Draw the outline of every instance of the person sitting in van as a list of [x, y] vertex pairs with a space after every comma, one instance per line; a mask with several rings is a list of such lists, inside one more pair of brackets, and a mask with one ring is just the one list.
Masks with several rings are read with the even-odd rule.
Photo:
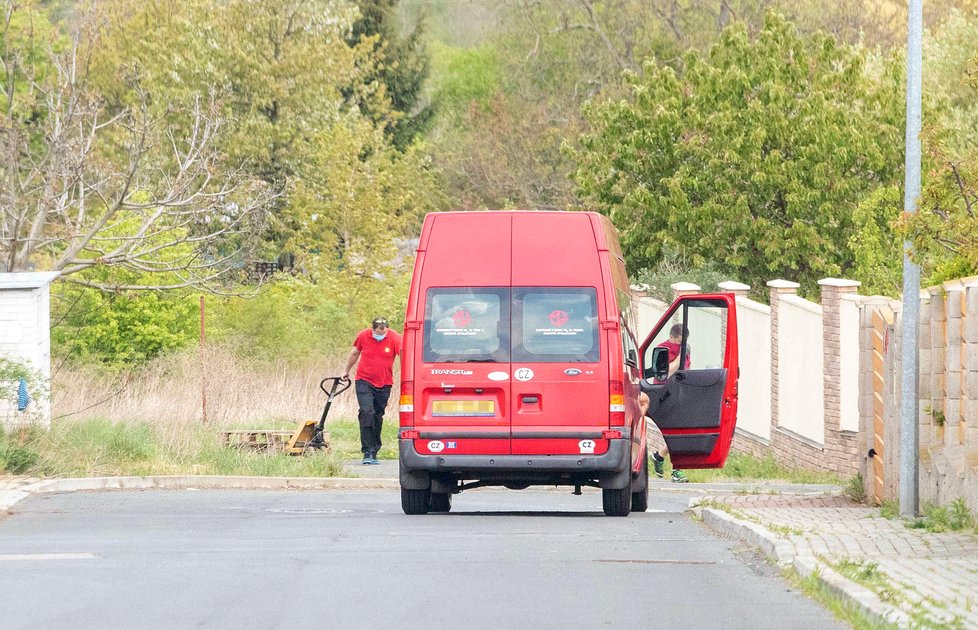
[[[684, 336], [688, 342], [689, 329], [678, 323], [670, 328], [669, 339], [656, 346], [666, 348], [668, 352], [669, 366], [667, 378], [672, 377], [674, 373], [678, 371], [681, 358]], [[656, 477], [664, 478], [664, 460], [668, 453], [668, 446], [663, 439], [663, 447], [652, 454], [653, 467]], [[671, 481], [679, 483], [686, 483], [690, 480], [683, 471], [674, 468], [671, 474]], [[691, 352], [687, 342], [686, 349], [686, 354], [682, 369], [690, 369]], [[640, 398], [640, 407], [643, 403], [641, 397], [645, 397], [644, 410], [648, 410], [649, 400], [643, 392]]]
[[371, 327], [360, 332], [356, 337], [342, 377], [348, 382], [351, 369], [359, 361], [356, 373], [355, 388], [359, 409], [358, 417], [363, 458], [362, 465], [376, 465], [380, 463], [376, 457], [381, 447], [381, 433], [384, 413], [391, 393], [393, 382], [393, 364], [396, 357], [402, 352], [402, 338], [397, 332], [390, 328], [387, 319], [377, 318], [372, 321]]

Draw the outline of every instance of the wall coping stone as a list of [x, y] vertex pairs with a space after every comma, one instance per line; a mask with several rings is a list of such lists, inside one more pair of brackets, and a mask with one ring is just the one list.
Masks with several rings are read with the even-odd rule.
[[861, 282], [849, 279], [833, 278], [824, 278], [817, 281], [818, 286], [823, 286], [843, 288], [853, 288], [861, 286]]
[[801, 284], [782, 279], [777, 279], [766, 282], [767, 287], [775, 289], [799, 289]]
[[737, 293], [738, 292], [746, 292], [750, 290], [751, 286], [746, 284], [734, 281], [726, 281], [718, 283], [718, 288], [724, 291]]
[[37, 289], [45, 286], [49, 284], [62, 273], [55, 270], [55, 272], [22, 272], [0, 273], [0, 290]]

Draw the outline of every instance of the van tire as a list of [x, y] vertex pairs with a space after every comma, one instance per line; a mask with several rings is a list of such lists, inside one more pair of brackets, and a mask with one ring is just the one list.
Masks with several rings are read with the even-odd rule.
[[643, 463], [636, 481], [640, 484], [640, 489], [632, 493], [631, 500], [631, 512], [646, 512], [648, 508], [649, 480], [648, 461], [648, 454], [646, 449], [643, 453]]
[[431, 496], [430, 489], [416, 490], [401, 487], [401, 502], [403, 512], [408, 515], [420, 515], [427, 514], [430, 508]]
[[430, 508], [431, 512], [440, 513], [446, 513], [451, 510], [452, 500], [452, 494], [448, 493], [431, 493]]
[[602, 489], [603, 510], [606, 516], [627, 516], [630, 512], [631, 499], [632, 499], [630, 484], [622, 489]]

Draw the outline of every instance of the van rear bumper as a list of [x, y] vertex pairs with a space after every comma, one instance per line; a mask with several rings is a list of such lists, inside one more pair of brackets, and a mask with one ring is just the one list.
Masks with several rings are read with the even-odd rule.
[[599, 455], [426, 455], [417, 453], [412, 439], [399, 439], [401, 482], [407, 487], [428, 487], [428, 473], [458, 473], [471, 478], [492, 478], [498, 475], [510, 479], [518, 479], [522, 473], [528, 479], [542, 479], [549, 474], [579, 473], [601, 478], [603, 488], [606, 483], [617, 488], [630, 480], [631, 468], [630, 464], [631, 440], [627, 434], [621, 439], [609, 440], [608, 451]]

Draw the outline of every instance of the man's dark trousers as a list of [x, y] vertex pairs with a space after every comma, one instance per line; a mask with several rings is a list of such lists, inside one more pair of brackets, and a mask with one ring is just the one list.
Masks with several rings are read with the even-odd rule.
[[384, 413], [392, 390], [392, 386], [376, 387], [364, 380], [356, 380], [355, 387], [359, 409], [359, 420], [361, 444], [361, 450], [364, 457], [376, 457], [381, 447], [381, 433]]

